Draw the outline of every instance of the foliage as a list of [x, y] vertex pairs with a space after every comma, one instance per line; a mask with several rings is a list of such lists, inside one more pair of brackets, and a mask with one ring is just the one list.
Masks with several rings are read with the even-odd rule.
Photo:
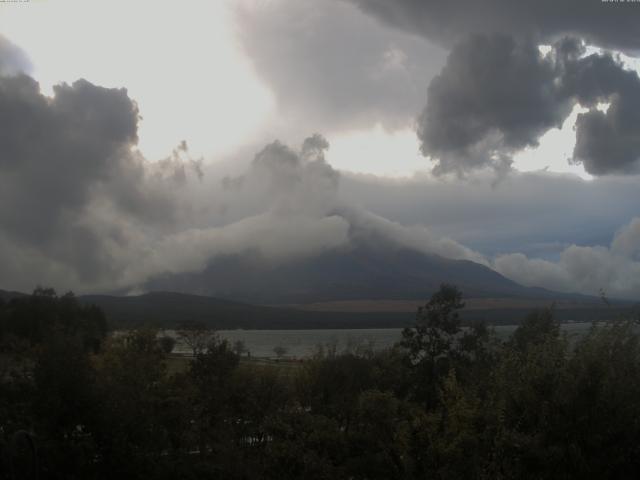
[[555, 321], [552, 309], [533, 312], [506, 342], [499, 342], [491, 330], [481, 325], [461, 327], [458, 313], [463, 306], [461, 292], [446, 284], [418, 312], [415, 327], [405, 330], [401, 344], [383, 351], [353, 347], [343, 354], [328, 346], [292, 370], [240, 359], [241, 349], [195, 326], [183, 330], [202, 333], [207, 343], [197, 343], [193, 357], [183, 358], [186, 368], [169, 370], [166, 366], [173, 347], [153, 330], [131, 331], [124, 335], [105, 337], [104, 318], [98, 310], [79, 305], [71, 294], [59, 297], [51, 290], [38, 289], [33, 296], [0, 303], [0, 478], [33, 478], [37, 470], [41, 478], [328, 479], [443, 479], [636, 478], [640, 473], [640, 338], [635, 321], [624, 319], [594, 326], [583, 338], [569, 338]]
[[169, 354], [173, 351], [177, 342], [175, 338], [165, 335], [164, 335], [157, 339], [160, 346], [164, 353]]
[[189, 321], [187, 322], [182, 322], [176, 332], [179, 339], [192, 350], [192, 353], [194, 357], [204, 352], [210, 343], [215, 341], [215, 335], [212, 329], [205, 324], [200, 322]]
[[248, 351], [247, 350], [245, 343], [241, 340], [236, 340], [233, 345], [233, 351], [239, 356], [240, 356], [244, 353]]
[[455, 286], [443, 284], [424, 307], [419, 307], [414, 327], [404, 329], [401, 345], [408, 350], [408, 359], [411, 363], [413, 398], [424, 403], [427, 408], [431, 408], [438, 404], [440, 387], [453, 368], [459, 376], [465, 375], [478, 378], [480, 367], [490, 367], [491, 355], [489, 348], [489, 332], [485, 325], [476, 324], [467, 329], [462, 329], [459, 312], [464, 306], [461, 293]]
[[282, 358], [287, 352], [287, 348], [281, 345], [276, 345], [273, 350], [276, 355], [278, 358]]

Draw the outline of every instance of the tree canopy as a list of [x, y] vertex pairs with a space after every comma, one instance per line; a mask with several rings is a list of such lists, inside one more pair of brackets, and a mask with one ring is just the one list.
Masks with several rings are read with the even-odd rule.
[[239, 356], [244, 351], [207, 331], [207, 342], [195, 350], [192, 358], [172, 354], [169, 343], [154, 329], [141, 329], [116, 336], [107, 334], [104, 316], [96, 308], [80, 305], [72, 294], [58, 296], [52, 290], [39, 289], [31, 296], [11, 300], [0, 305], [0, 478], [75, 478], [346, 479], [484, 478], [488, 479], [591, 478], [636, 478], [640, 473], [640, 339], [633, 317], [595, 325], [582, 338], [569, 337], [554, 319], [552, 309], [532, 312], [509, 339], [499, 339], [486, 325], [461, 326], [458, 313], [464, 306], [460, 290], [445, 284], [416, 314], [416, 321], [395, 347], [380, 351], [368, 349], [324, 350], [301, 363], [282, 361], [267, 365]]

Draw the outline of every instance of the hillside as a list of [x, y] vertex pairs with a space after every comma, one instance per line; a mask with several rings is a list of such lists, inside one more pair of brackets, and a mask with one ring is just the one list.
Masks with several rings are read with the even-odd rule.
[[389, 246], [374, 246], [360, 243], [353, 248], [328, 250], [314, 257], [292, 260], [283, 264], [266, 262], [254, 255], [239, 255], [220, 257], [212, 260], [202, 272], [158, 277], [144, 285], [146, 290], [176, 291], [252, 303], [271, 304], [307, 303], [344, 300], [425, 299], [443, 283], [455, 284], [464, 292], [465, 297], [481, 297], [566, 298], [574, 296], [539, 289], [523, 287], [485, 266], [467, 260], [453, 260], [408, 249]]

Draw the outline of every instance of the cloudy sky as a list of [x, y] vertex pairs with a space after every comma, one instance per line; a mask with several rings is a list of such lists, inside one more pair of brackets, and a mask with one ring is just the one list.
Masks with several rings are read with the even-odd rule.
[[482, 263], [524, 285], [640, 299], [640, 3], [593, 0], [459, 0], [453, 3], [424, 0], [238, 0], [166, 2], [146, 1], [33, 0], [0, 4], [0, 288], [30, 290], [37, 283], [80, 292], [139, 291], [155, 276], [200, 271], [216, 256], [252, 251], [279, 263], [333, 248], [347, 248], [355, 230], [382, 232], [404, 247]]

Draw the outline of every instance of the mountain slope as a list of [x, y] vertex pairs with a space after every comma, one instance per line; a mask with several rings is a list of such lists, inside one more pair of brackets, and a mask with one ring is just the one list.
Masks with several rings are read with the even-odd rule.
[[294, 260], [279, 264], [265, 261], [253, 254], [219, 257], [210, 262], [202, 272], [167, 276], [156, 278], [145, 285], [146, 290], [169, 290], [263, 304], [305, 303], [338, 300], [371, 299], [425, 299], [443, 283], [451, 283], [457, 285], [467, 297], [511, 297], [550, 298], [557, 294], [541, 289], [525, 288], [483, 265], [464, 260], [453, 260], [400, 247], [383, 247], [361, 244], [353, 247], [329, 250], [313, 257]]

